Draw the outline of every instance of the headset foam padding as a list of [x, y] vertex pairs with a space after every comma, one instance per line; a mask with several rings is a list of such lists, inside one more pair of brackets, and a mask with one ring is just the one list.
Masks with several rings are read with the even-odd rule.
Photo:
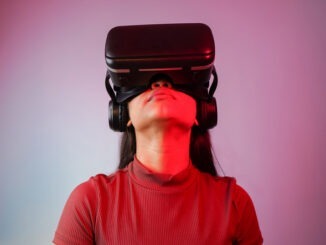
[[123, 103], [119, 104], [112, 101], [110, 101], [109, 104], [109, 125], [112, 130], [117, 131], [123, 132], [126, 130], [128, 119], [129, 121], [129, 116], [127, 104]]

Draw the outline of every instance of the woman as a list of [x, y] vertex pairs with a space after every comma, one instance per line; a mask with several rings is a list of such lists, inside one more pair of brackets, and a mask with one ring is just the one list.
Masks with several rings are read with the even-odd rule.
[[200, 102], [197, 98], [179, 90], [171, 79], [167, 76], [158, 76], [149, 83], [147, 89], [141, 93], [126, 101], [129, 114], [126, 131], [123, 137], [119, 170], [111, 175], [97, 175], [79, 186], [73, 191], [66, 204], [57, 229], [54, 240], [54, 244], [262, 244], [262, 238], [253, 204], [247, 193], [235, 183], [235, 179], [226, 177], [218, 177], [214, 167], [208, 131], [200, 127], [196, 118], [198, 113], [197, 109]]

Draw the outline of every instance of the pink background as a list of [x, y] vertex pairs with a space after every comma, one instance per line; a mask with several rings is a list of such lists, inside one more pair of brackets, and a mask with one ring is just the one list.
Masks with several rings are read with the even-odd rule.
[[219, 125], [211, 131], [215, 152], [226, 175], [235, 176], [240, 184], [250, 193], [255, 205], [266, 244], [324, 244], [326, 212], [324, 211], [326, 194], [324, 176], [326, 169], [325, 136], [326, 112], [325, 108], [326, 10], [326, 1], [204, 1], [167, 0], [163, 1], [137, 0], [78, 1], [42, 0], [18, 1], [2, 0], [0, 4], [0, 130], [1, 134], [0, 141], [0, 244], [49, 244], [51, 240], [64, 204], [71, 190], [78, 184], [99, 172], [110, 173], [116, 168], [119, 135], [109, 130], [107, 124], [107, 104], [109, 99], [105, 91], [104, 80], [106, 69], [104, 58], [104, 45], [107, 31], [115, 25], [132, 24], [186, 22], [203, 22], [211, 26], [216, 40], [216, 67], [219, 73], [220, 82], [216, 94], [219, 111]]

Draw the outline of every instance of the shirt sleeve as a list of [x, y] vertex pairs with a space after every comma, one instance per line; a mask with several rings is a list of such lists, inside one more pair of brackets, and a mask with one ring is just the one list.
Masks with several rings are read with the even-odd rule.
[[263, 244], [263, 240], [258, 221], [255, 209], [252, 201], [250, 197], [246, 191], [242, 188], [240, 186], [236, 185], [234, 200], [234, 204], [236, 211], [237, 223], [236, 230], [237, 244], [246, 245], [259, 245]]
[[66, 203], [64, 208], [53, 240], [54, 244], [60, 245], [63, 244], [71, 244], [80, 245], [95, 244], [94, 239], [94, 230], [96, 214], [96, 192], [95, 187], [93, 182], [89, 181], [76, 187], [70, 195]]

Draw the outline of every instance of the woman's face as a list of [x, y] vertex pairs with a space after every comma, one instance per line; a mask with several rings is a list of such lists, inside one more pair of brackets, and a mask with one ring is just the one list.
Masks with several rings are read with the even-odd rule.
[[171, 83], [164, 80], [159, 80], [152, 83], [151, 88], [136, 97], [129, 102], [129, 115], [132, 123], [136, 130], [139, 130], [153, 126], [177, 126], [187, 128], [191, 128], [194, 124], [196, 116], [196, 102], [193, 98], [186, 94], [173, 89]]

